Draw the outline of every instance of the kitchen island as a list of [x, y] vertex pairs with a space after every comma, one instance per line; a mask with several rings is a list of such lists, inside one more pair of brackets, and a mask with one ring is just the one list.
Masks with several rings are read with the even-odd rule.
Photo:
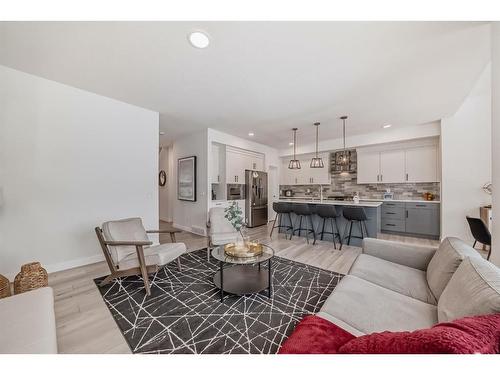
[[[279, 199], [279, 202], [284, 202], [292, 204], [297, 204], [304, 203], [310, 205], [313, 213], [317, 205], [334, 205], [339, 216], [337, 218], [337, 224], [342, 238], [348, 229], [347, 225], [348, 221], [343, 217], [342, 213], [344, 207], [363, 207], [368, 218], [366, 222], [366, 226], [368, 233], [368, 237], [376, 238], [381, 229], [381, 210], [382, 202], [378, 201], [361, 201], [357, 203], [350, 201], [322, 200], [292, 199]], [[313, 224], [318, 240], [322, 227], [323, 219], [314, 213], [312, 219]], [[352, 236], [361, 236], [359, 225], [353, 224]], [[350, 246], [361, 246], [362, 239], [357, 238], [351, 238]], [[296, 216], [293, 212], [291, 216], [294, 229], [298, 229], [298, 221]], [[323, 241], [332, 241], [332, 234], [324, 234]], [[285, 214], [281, 221], [284, 225], [288, 219]], [[329, 222], [324, 229], [328, 231], [332, 231]], [[285, 233], [284, 229], [280, 227], [280, 233]], [[305, 236], [305, 230], [299, 236]], [[295, 235], [299, 235], [297, 231]]]

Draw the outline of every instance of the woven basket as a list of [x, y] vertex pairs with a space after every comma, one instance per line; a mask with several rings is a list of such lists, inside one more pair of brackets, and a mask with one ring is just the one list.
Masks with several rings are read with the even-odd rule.
[[9, 297], [11, 294], [10, 282], [7, 278], [2, 275], [0, 275], [0, 299], [2, 298]]
[[44, 287], [48, 285], [48, 276], [46, 270], [41, 266], [39, 262], [34, 262], [26, 264], [21, 267], [21, 272], [16, 275], [14, 282], [14, 290], [15, 294], [23, 293], [34, 289]]

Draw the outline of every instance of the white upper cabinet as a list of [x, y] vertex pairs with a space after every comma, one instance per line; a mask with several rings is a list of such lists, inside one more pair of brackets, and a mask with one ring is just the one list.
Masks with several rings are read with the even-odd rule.
[[378, 183], [380, 178], [380, 152], [357, 152], [357, 182], [361, 184], [372, 183]]
[[322, 168], [310, 168], [311, 157], [304, 162], [308, 164], [302, 166], [307, 172], [306, 181], [311, 181], [307, 183], [326, 185], [331, 184], [330, 173], [330, 169], [329, 152], [325, 153], [321, 153], [317, 155], [323, 159], [324, 167]]
[[219, 183], [221, 182], [220, 173], [219, 163], [220, 159], [219, 156], [220, 148], [218, 145], [212, 144], [211, 157], [211, 175], [210, 173], [211, 178], [210, 179], [211, 183]]
[[255, 153], [230, 147], [226, 147], [226, 183], [231, 184], [237, 183], [238, 184], [245, 184], [245, 170], [257, 170], [264, 171], [264, 155]]
[[438, 175], [438, 162], [437, 147], [433, 145], [427, 146], [412, 148], [406, 150], [406, 173], [405, 180], [409, 182], [435, 182], [439, 180]]
[[387, 150], [357, 150], [357, 179], [358, 183], [394, 183], [417, 182], [439, 182], [438, 169], [438, 154], [436, 144], [417, 146], [413, 144], [412, 146], [401, 146]]
[[379, 182], [384, 183], [401, 183], [405, 182], [405, 150], [392, 150], [390, 151], [386, 151], [380, 152], [380, 173]]

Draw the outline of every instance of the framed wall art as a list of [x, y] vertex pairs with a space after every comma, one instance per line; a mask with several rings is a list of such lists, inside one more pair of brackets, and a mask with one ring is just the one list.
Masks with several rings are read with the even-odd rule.
[[177, 170], [178, 174], [178, 187], [177, 185], [178, 200], [189, 201], [196, 202], [196, 156], [187, 157], [178, 159], [178, 166]]

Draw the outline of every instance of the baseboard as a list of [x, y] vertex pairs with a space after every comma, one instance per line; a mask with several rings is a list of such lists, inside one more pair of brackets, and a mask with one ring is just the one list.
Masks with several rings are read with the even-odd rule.
[[[197, 235], [201, 235], [200, 233], [196, 231], [191, 227], [186, 226], [178, 224], [179, 223], [174, 223], [171, 225], [175, 228], [180, 229], [184, 231], [192, 233]], [[204, 230], [203, 229], [204, 234], [202, 235], [206, 235], [206, 231]], [[196, 227], [199, 228], [201, 227]]]

